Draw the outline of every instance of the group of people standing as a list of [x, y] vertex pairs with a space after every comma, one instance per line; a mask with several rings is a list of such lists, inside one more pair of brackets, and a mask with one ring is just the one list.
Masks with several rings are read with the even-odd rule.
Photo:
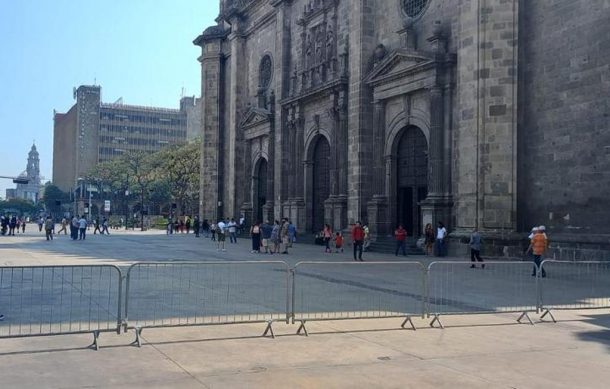
[[2, 235], [15, 236], [15, 231], [18, 233], [25, 233], [25, 230], [27, 222], [25, 218], [20, 218], [15, 215], [10, 215], [6, 215], [0, 216], [0, 229], [1, 227], [0, 234]]
[[280, 221], [276, 220], [273, 223], [270, 221], [262, 223], [258, 221], [251, 226], [250, 231], [252, 246], [251, 253], [257, 253], [274, 254], [279, 253], [284, 254], [288, 254], [288, 250], [296, 242], [297, 232], [296, 226], [288, 218], [284, 218]]

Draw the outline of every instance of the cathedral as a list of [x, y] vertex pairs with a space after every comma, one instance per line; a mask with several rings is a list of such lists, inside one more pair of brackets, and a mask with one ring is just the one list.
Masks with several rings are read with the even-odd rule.
[[554, 244], [610, 251], [610, 174], [610, 67], [610, 6], [608, 0], [568, 0], [546, 1], [499, 0], [221, 0], [217, 24], [206, 28], [193, 44], [201, 47], [202, 134], [201, 218], [244, 217], [249, 221], [290, 218], [301, 232], [317, 232], [327, 223], [335, 230], [344, 230], [357, 221], [368, 223], [374, 239], [384, 239], [401, 223], [413, 238], [420, 237], [426, 224], [445, 223], [456, 251], [475, 228], [482, 232], [491, 254], [506, 255], [519, 252], [530, 227], [545, 224]]
[[19, 198], [29, 200], [35, 203], [39, 201], [39, 195], [41, 188], [41, 181], [39, 161], [40, 162], [38, 151], [34, 143], [28, 154], [28, 160], [26, 170], [22, 172], [19, 176], [20, 179], [28, 179], [28, 184], [18, 183], [16, 189], [6, 189], [6, 199]]

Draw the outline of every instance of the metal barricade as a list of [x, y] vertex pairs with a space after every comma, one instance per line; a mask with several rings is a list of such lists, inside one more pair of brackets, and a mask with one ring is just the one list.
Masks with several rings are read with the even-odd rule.
[[436, 323], [443, 329], [440, 319], [440, 315], [465, 314], [500, 313], [521, 313], [518, 322], [525, 318], [533, 324], [527, 313], [538, 310], [536, 266], [529, 262], [503, 261], [486, 261], [482, 269], [482, 262], [476, 263], [476, 268], [472, 268], [473, 263], [468, 261], [438, 261], [431, 263], [428, 267], [427, 309], [428, 317], [432, 316], [431, 327]]
[[269, 334], [274, 337], [272, 326], [273, 321], [289, 321], [289, 280], [290, 274], [287, 263], [281, 261], [225, 261], [221, 262], [146, 262], [133, 264], [127, 272], [124, 329], [134, 329], [136, 334], [135, 344], [140, 345], [140, 335], [143, 328], [190, 326], [266, 322], [267, 326], [262, 336]]
[[4, 314], [4, 320], [0, 322], [0, 338], [7, 338], [87, 333], [92, 333], [94, 337], [91, 347], [98, 349], [98, 337], [101, 332], [120, 332], [121, 321], [122, 287], [122, 276], [119, 268], [111, 265], [66, 265], [64, 266], [0, 266], [0, 314]]
[[576, 310], [610, 308], [610, 262], [604, 261], [566, 261], [546, 260], [541, 263], [540, 274], [540, 307], [543, 313], [541, 319], [548, 315], [556, 322], [551, 310]]
[[401, 317], [405, 319], [400, 327], [404, 327], [408, 322], [415, 331], [411, 316], [424, 316], [425, 288], [425, 268], [420, 262], [298, 262], [293, 269], [293, 292], [292, 296], [293, 322], [301, 322], [296, 334], [303, 332], [307, 336], [306, 321]]

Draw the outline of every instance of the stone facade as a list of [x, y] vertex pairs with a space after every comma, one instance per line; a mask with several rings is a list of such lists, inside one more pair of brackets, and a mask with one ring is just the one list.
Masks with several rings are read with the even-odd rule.
[[[595, 232], [598, 247], [610, 248], [610, 227], [602, 221], [610, 217], [610, 204], [603, 188], [610, 188], [609, 160], [608, 64], [610, 28], [608, 0], [537, 2], [514, 0], [462, 0], [454, 2], [435, 0], [221, 0], [218, 24], [206, 29], [193, 43], [201, 47], [203, 156], [202, 161], [202, 217], [212, 219], [245, 215], [247, 220], [289, 217], [301, 231], [318, 231], [325, 222], [340, 230], [359, 220], [368, 222], [375, 237], [386, 237], [399, 222], [407, 227], [409, 234], [418, 237], [426, 223], [445, 222], [454, 237], [453, 250], [461, 250], [461, 242], [476, 227], [488, 238], [495, 254], [506, 254], [522, 244], [523, 233], [534, 224], [546, 224], [551, 234]], [[585, 142], [571, 143], [577, 136]]]

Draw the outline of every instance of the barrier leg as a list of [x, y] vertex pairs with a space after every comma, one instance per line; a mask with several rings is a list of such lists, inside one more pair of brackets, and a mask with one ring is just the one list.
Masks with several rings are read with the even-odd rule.
[[543, 321], [544, 317], [547, 315], [549, 315], [553, 322], [553, 323], [557, 323], [555, 318], [550, 310], [551, 309], [546, 309], [545, 311], [540, 318], [541, 321]]
[[139, 347], [141, 347], [141, 335], [143, 328], [139, 327], [134, 327], [136, 338], [131, 344], [132, 345], [136, 345]]
[[531, 319], [526, 311], [524, 311], [519, 317], [517, 320], [518, 323], [522, 323], [522, 319], [525, 318], [528, 320], [531, 325], [534, 325], [533, 321]]
[[409, 323], [414, 331], [416, 330], [416, 327], [414, 325], [410, 316], [407, 316], [403, 322], [402, 321], [401, 328], [403, 328], [404, 329], [406, 324]]
[[306, 321], [305, 320], [301, 320], [300, 323], [301, 323], [298, 329], [296, 334], [299, 335], [301, 334], [301, 331], [303, 331], [305, 336], [308, 336], [308, 334], [307, 330], [305, 326]]
[[433, 319], [430, 323], [430, 327], [434, 328], [434, 323], [436, 322], [438, 323], [440, 328], [443, 329], [445, 328], [440, 320], [440, 316], [438, 314], [434, 314]]
[[99, 348], [98, 339], [100, 335], [100, 331], [93, 331], [92, 333], [94, 338], [93, 341], [93, 343], [88, 347], [97, 351]]
[[272, 320], [268, 320], [270, 321], [267, 321], [267, 326], [262, 336], [265, 337], [269, 333], [271, 337], [272, 338], [274, 339], [275, 338], [272, 326], [273, 321]]

